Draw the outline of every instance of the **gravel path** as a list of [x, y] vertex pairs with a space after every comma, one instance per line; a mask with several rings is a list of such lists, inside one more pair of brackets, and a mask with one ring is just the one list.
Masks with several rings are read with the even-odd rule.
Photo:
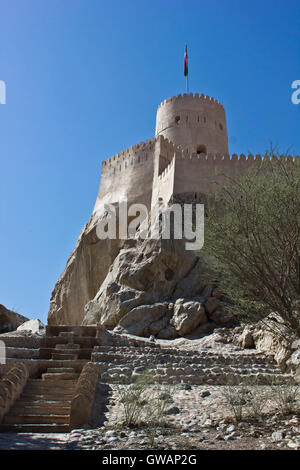
[[59, 434], [60, 433], [54, 434], [25, 433], [0, 433], [0, 450], [63, 450], [69, 439], [69, 433]]

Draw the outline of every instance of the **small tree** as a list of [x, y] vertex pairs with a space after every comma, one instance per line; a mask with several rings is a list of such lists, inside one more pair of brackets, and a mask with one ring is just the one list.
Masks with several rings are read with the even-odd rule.
[[205, 228], [205, 236], [204, 253], [218, 274], [218, 282], [232, 305], [232, 312], [245, 321], [255, 321], [262, 320], [271, 312], [276, 312], [280, 321], [275, 321], [273, 326], [279, 334], [291, 332], [300, 336], [300, 327], [299, 308], [294, 305], [300, 298], [300, 173], [299, 162], [284, 157], [280, 159], [273, 149], [266, 153], [261, 163], [257, 163], [249, 170], [233, 178], [226, 178], [226, 183], [208, 199], [208, 217]]

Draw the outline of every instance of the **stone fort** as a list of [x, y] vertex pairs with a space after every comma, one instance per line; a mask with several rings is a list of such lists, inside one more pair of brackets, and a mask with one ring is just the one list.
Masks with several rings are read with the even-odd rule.
[[[206, 203], [206, 196], [217, 189], [219, 184], [224, 181], [224, 175], [234, 178], [236, 174], [257, 165], [260, 167], [263, 159], [260, 155], [229, 155], [225, 109], [219, 101], [207, 96], [196, 94], [184, 94], [167, 99], [160, 104], [157, 110], [155, 136], [150, 140], [135, 145], [102, 162], [100, 187], [91, 218], [81, 231], [75, 247], [69, 258], [65, 269], [58, 280], [52, 293], [48, 318], [49, 325], [80, 325], [88, 315], [87, 311], [94, 301], [98, 309], [98, 298], [105, 297], [106, 293], [103, 294], [112, 272], [119, 272], [118, 262], [121, 256], [125, 239], [117, 235], [116, 239], [99, 239], [97, 232], [98, 222], [106, 217], [106, 204], [116, 205], [125, 201], [129, 206], [133, 204], [144, 204], [151, 215], [163, 210], [174, 203]], [[111, 298], [108, 294], [107, 301], [102, 305], [109, 305]], [[184, 282], [178, 273], [178, 283]], [[282, 155], [284, 161], [292, 159]], [[111, 308], [112, 316], [117, 306]], [[166, 294], [161, 291], [161, 298]], [[176, 270], [181, 273], [179, 265]], [[169, 253], [171, 259], [173, 255]]]
[[237, 173], [261, 162], [263, 158], [259, 155], [229, 155], [225, 109], [220, 102], [208, 96], [191, 93], [177, 96], [164, 100], [157, 109], [155, 138], [135, 145], [123, 151], [103, 162], [101, 181], [98, 195], [94, 210], [94, 214], [102, 211], [104, 203], [113, 203], [127, 199], [128, 203], [144, 203], [150, 211], [157, 204], [167, 205], [173, 196], [192, 194], [195, 200], [212, 191], [225, 175], [233, 177]]

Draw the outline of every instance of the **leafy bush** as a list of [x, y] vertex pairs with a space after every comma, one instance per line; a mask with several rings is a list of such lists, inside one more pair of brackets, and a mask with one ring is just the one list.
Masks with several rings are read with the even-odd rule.
[[231, 304], [231, 312], [244, 321], [252, 321], [262, 320], [271, 312], [277, 312], [283, 322], [274, 321], [271, 327], [273, 332], [282, 336], [291, 332], [300, 336], [300, 319], [295, 306], [300, 296], [300, 173], [299, 162], [293, 162], [286, 158], [276, 159], [280, 156], [272, 148], [260, 164], [255, 165], [248, 171], [233, 178], [226, 178], [225, 184], [209, 197], [205, 233], [205, 243], [202, 253], [217, 274], [214, 280], [221, 288]]

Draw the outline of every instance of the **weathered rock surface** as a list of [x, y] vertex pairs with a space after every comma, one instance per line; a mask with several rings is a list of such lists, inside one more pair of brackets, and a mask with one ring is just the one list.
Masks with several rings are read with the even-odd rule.
[[174, 326], [179, 335], [183, 336], [190, 333], [201, 324], [206, 322], [207, 320], [204, 307], [202, 303], [195, 301], [189, 301], [187, 302], [182, 299], [178, 299], [175, 304], [174, 309], [174, 314], [169, 323]]
[[121, 244], [120, 240], [101, 240], [97, 237], [96, 230], [96, 224], [100, 218], [93, 214], [88, 224], [83, 229], [79, 237], [75, 247], [69, 258], [65, 269], [58, 280], [52, 293], [48, 318], [49, 325], [80, 325], [84, 317], [84, 306], [92, 299], [93, 299], [106, 276], [110, 266], [118, 252]]
[[7, 333], [7, 332], [16, 330], [18, 327], [20, 325], [28, 320], [29, 319], [13, 311], [8, 309], [3, 305], [0, 304], [0, 334], [3, 333]]
[[35, 319], [33, 320], [29, 320], [25, 322], [17, 328], [17, 332], [22, 332], [34, 334], [43, 335], [45, 332], [45, 326], [39, 319]]
[[171, 311], [171, 304], [165, 303], [156, 303], [152, 305], [143, 305], [134, 308], [129, 312], [119, 321], [119, 324], [116, 328], [116, 332], [123, 332], [139, 336], [145, 336], [154, 335], [167, 326], [169, 314]]
[[[221, 325], [232, 321], [221, 308], [221, 300], [216, 296], [212, 296], [213, 286], [208, 286], [208, 274], [205, 270], [199, 256], [191, 251], [185, 251], [182, 240], [127, 240], [112, 264], [107, 275], [94, 299], [87, 304], [85, 309], [86, 313], [83, 324], [100, 324], [115, 331], [148, 337], [154, 335], [163, 339], [170, 339], [189, 334], [196, 330], [201, 334], [206, 334], [212, 330], [211, 326]], [[203, 331], [198, 329], [202, 327]]]

